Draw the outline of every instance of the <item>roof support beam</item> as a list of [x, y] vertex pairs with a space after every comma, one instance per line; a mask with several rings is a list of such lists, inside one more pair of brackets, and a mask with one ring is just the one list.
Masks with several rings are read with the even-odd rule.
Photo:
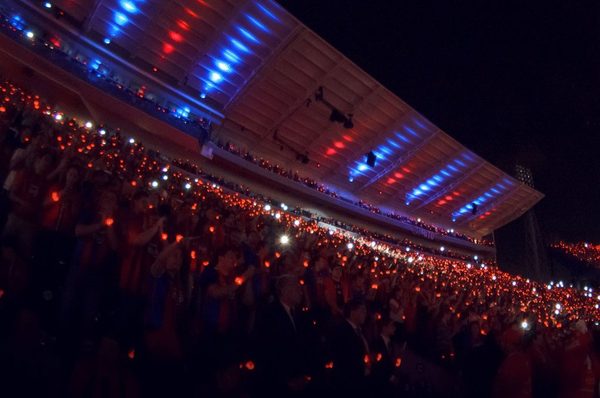
[[513, 186], [513, 187], [509, 189], [499, 196], [492, 200], [487, 204], [478, 209], [478, 211], [474, 214], [469, 215], [465, 218], [457, 222], [458, 225], [462, 225], [466, 224], [472, 220], [496, 206], [500, 202], [516, 192], [520, 188], [518, 183]]
[[435, 137], [440, 133], [440, 130], [436, 130], [423, 139], [420, 143], [400, 157], [398, 158], [379, 172], [368, 181], [353, 192], [360, 192], [372, 185], [404, 163], [409, 159], [416, 153], [426, 145]]
[[422, 208], [428, 205], [446, 194], [454, 189], [473, 175], [477, 173], [486, 163], [480, 159], [479, 163], [468, 171], [460, 176], [457, 180], [450, 184], [445, 186], [437, 193], [431, 196], [412, 209], [417, 210]]

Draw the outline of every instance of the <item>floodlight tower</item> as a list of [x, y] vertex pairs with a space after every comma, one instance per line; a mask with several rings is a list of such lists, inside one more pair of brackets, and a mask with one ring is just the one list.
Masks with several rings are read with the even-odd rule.
[[[525, 237], [525, 251], [526, 267], [525, 272], [538, 280], [550, 278], [551, 275], [546, 248], [540, 226], [533, 207], [524, 214], [523, 218]], [[517, 163], [515, 170], [516, 178], [523, 183], [535, 189], [534, 184], [533, 175], [531, 169]]]

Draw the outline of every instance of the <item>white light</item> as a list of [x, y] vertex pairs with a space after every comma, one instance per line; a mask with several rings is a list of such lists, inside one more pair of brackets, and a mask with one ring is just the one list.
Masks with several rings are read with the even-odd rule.
[[107, 45], [111, 43], [111, 39], [109, 38], [104, 38], [103, 42]]
[[562, 308], [560, 303], [556, 303], [555, 306], [556, 310], [560, 310]]
[[221, 61], [217, 61], [216, 64], [218, 68], [224, 72], [229, 72], [231, 69], [230, 65], [225, 62]]
[[165, 173], [168, 171], [168, 167], [164, 167], [162, 170], [162, 172], [166, 172]]
[[476, 254], [474, 257], [475, 262], [476, 261], [478, 260], [478, 256]]
[[85, 128], [87, 129], [91, 129], [93, 127], [93, 123], [90, 121], [89, 121], [85, 123]]
[[151, 185], [153, 188], [157, 188], [159, 184], [155, 179], [154, 181], [152, 181]]
[[334, 234], [334, 230], [329, 230], [329, 235], [333, 235]]
[[410, 252], [410, 247], [407, 246], [405, 249], [406, 252]]
[[275, 215], [276, 220], [277, 219], [280, 219], [281, 215], [278, 211]]
[[298, 227], [300, 225], [300, 221], [298, 220], [294, 220], [294, 226]]
[[134, 138], [130, 138], [129, 141], [130, 144], [134, 144], [135, 143], [135, 139]]
[[529, 325], [527, 321], [525, 320], [521, 322], [521, 328], [525, 329], [526, 331], [529, 327]]
[[584, 246], [586, 248], [588, 248], [588, 243], [585, 243]]
[[555, 315], [559, 315], [560, 314], [560, 310], [557, 309], [554, 311]]
[[34, 37], [34, 33], [31, 31], [27, 31], [26, 33], [26, 37], [30, 39], [33, 39]]
[[516, 281], [512, 281], [512, 286], [516, 286], [517, 285]]
[[443, 246], [441, 246], [440, 249], [440, 251], [443, 251], [441, 252], [445, 251], [445, 247]]
[[289, 237], [286, 235], [282, 235], [280, 238], [280, 243], [284, 245], [287, 245], [289, 242]]
[[264, 207], [264, 210], [268, 212], [269, 211], [271, 210], [271, 206], [268, 204], [267, 203]]
[[349, 250], [353, 249], [354, 246], [353, 243], [350, 242], [346, 245]]
[[408, 259], [408, 263], [412, 263], [414, 260], [414, 258], [413, 257], [409, 257]]
[[421, 222], [421, 219], [419, 218], [418, 217], [417, 222]]
[[282, 202], [281, 207], [284, 211], [287, 211], [288, 210], [288, 206], [284, 203], [283, 204]]
[[168, 180], [168, 175], [163, 175], [162, 178], [165, 182], [166, 181]]
[[191, 189], [192, 186], [189, 182], [185, 184], [185, 189], [187, 190]]
[[466, 266], [468, 269], [471, 269], [472, 265], [469, 263], [467, 263]]
[[496, 280], [496, 276], [494, 275], [492, 275], [492, 280], [496, 281], [494, 280]]
[[44, 5], [46, 9], [47, 7], [49, 10], [52, 6], [53, 5], [49, 2], [45, 2]]
[[218, 72], [211, 72], [210, 75], [210, 80], [215, 83], [216, 83], [220, 82], [223, 78], [223, 76]]
[[373, 258], [376, 260], [374, 261], [379, 261], [379, 257], [377, 256]]
[[206, 97], [206, 93], [202, 92], [200, 95], [200, 98], [205, 99]]
[[587, 291], [588, 289], [587, 285], [586, 287], [585, 285], [584, 290]]
[[106, 130], [105, 129], [101, 129], [100, 131], [99, 129], [99, 133], [102, 137], [103, 136], [106, 134]]
[[55, 116], [55, 120], [59, 121], [63, 119], [63, 118], [62, 114], [56, 114]]
[[373, 240], [370, 244], [370, 245], [373, 249], [376, 245], [376, 242], [374, 241]]

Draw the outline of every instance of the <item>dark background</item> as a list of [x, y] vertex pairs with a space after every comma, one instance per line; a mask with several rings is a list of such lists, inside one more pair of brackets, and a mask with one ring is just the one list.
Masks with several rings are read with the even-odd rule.
[[[563, 240], [600, 242], [600, 215], [596, 209], [600, 200], [600, 9], [598, 1], [424, 1], [375, 0], [363, 1], [337, 0], [278, 0], [286, 9], [439, 127], [472, 150], [510, 174], [514, 174], [514, 163], [519, 162], [533, 169], [536, 188], [547, 196], [534, 208], [546, 241]], [[522, 224], [520, 220], [498, 232], [510, 240], [511, 230]]]

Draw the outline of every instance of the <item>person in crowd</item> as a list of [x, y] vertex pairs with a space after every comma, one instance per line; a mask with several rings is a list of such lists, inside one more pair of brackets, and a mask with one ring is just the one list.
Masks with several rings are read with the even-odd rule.
[[259, 343], [260, 361], [256, 364], [262, 368], [263, 385], [268, 396], [292, 396], [304, 390], [308, 374], [308, 361], [306, 357], [308, 351], [305, 324], [299, 315], [301, 313], [299, 307], [302, 301], [302, 290], [298, 278], [292, 275], [281, 275], [276, 283], [276, 299], [264, 309], [257, 332]]
[[505, 356], [497, 372], [493, 385], [493, 398], [500, 398], [511, 397], [520, 398], [528, 398], [532, 397], [532, 378], [531, 363], [528, 356], [523, 349], [523, 332], [518, 325], [513, 324], [501, 335], [501, 343]]
[[328, 342], [330, 346], [333, 364], [333, 379], [336, 387], [340, 394], [350, 394], [365, 393], [367, 385], [366, 380], [370, 373], [369, 345], [362, 329], [367, 318], [367, 307], [364, 301], [359, 298], [354, 298], [348, 302], [344, 308], [344, 318], [340, 320], [334, 328], [333, 332]]

